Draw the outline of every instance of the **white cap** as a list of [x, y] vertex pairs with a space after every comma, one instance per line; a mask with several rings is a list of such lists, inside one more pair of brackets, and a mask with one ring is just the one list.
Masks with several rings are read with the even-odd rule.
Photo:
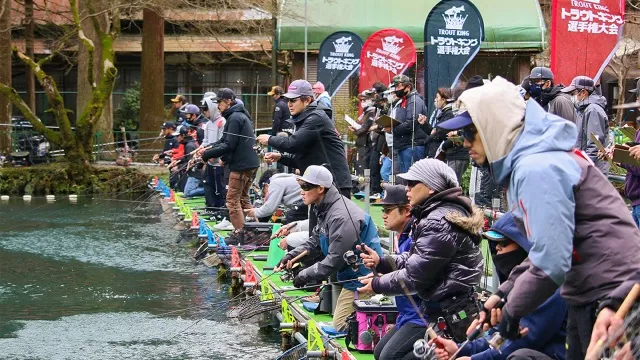
[[302, 176], [296, 176], [296, 179], [304, 181], [311, 184], [322, 186], [327, 189], [331, 187], [333, 182], [333, 177], [330, 171], [326, 167], [316, 165], [312, 165], [307, 168]]

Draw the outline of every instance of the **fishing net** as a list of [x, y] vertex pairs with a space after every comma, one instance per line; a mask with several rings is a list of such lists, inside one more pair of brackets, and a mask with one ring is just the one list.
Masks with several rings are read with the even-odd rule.
[[226, 315], [230, 318], [235, 318], [239, 320], [245, 320], [265, 312], [274, 311], [280, 309], [281, 304], [273, 300], [263, 301], [262, 302], [259, 295], [253, 295], [248, 297], [229, 309]]
[[[600, 352], [599, 359], [615, 359], [619, 358], [626, 359], [640, 359], [640, 303], [636, 303], [624, 319], [623, 326], [613, 333], [612, 339], [618, 338], [616, 345], [612, 348], [608, 348], [606, 347]], [[607, 341], [604, 343], [608, 343], [611, 341]]]
[[295, 346], [288, 350], [278, 357], [277, 356], [276, 360], [301, 360], [306, 358], [307, 352], [307, 345], [306, 343], [302, 343]]

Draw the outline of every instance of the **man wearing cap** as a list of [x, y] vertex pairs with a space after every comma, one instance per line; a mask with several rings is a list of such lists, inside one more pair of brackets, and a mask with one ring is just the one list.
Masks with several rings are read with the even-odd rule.
[[[353, 311], [353, 302], [356, 288], [363, 286], [357, 279], [372, 272], [361, 264], [356, 266], [356, 270], [345, 263], [344, 254], [349, 251], [357, 252], [356, 245], [363, 243], [367, 245], [372, 252], [382, 255], [382, 250], [376, 228], [370, 216], [357, 205], [343, 196], [333, 184], [333, 177], [330, 171], [322, 166], [312, 165], [306, 169], [303, 176], [296, 176], [302, 190], [301, 194], [304, 204], [308, 205], [315, 204], [318, 221], [310, 232], [310, 238], [302, 245], [297, 247], [285, 255], [279, 263], [275, 271], [285, 266], [291, 266], [290, 260], [301, 254], [305, 250], [312, 254], [321, 251], [324, 256], [322, 260], [302, 270], [295, 278], [293, 282], [294, 286], [301, 287], [311, 283], [319, 283], [335, 273], [343, 288], [338, 298], [333, 317], [333, 326], [338, 331], [345, 331], [347, 327], [346, 319]], [[364, 295], [359, 298], [369, 298]]]
[[435, 159], [423, 159], [412, 165], [407, 173], [397, 175], [405, 180], [408, 200], [412, 208], [411, 213], [416, 220], [412, 225], [411, 235], [413, 243], [409, 252], [380, 258], [372, 252], [362, 255], [364, 264], [377, 269], [382, 276], [361, 280], [368, 285], [357, 290], [361, 293], [374, 293], [392, 296], [417, 294], [423, 302], [423, 313], [428, 324], [421, 323], [423, 334], [428, 326], [438, 323], [438, 319], [442, 317], [446, 319], [443, 309], [447, 309], [452, 313], [466, 312], [468, 317], [452, 324], [453, 319], [448, 319], [448, 335], [460, 341], [464, 341], [467, 326], [471, 324], [472, 318], [477, 311], [475, 287], [479, 285], [482, 276], [483, 260], [479, 247], [481, 230], [484, 223], [482, 211], [473, 207], [470, 200], [463, 196], [454, 171], [443, 162]]
[[189, 135], [189, 125], [183, 125], [178, 131], [176, 139], [179, 142], [182, 149], [182, 154], [174, 158], [170, 166], [176, 179], [176, 187], [178, 191], [183, 192], [188, 179], [187, 174], [187, 165], [193, 156], [192, 152], [196, 150], [197, 146], [194, 138]]
[[258, 136], [257, 141], [263, 145], [268, 145], [277, 150], [286, 154], [272, 152], [265, 154], [265, 160], [269, 162], [277, 162], [291, 168], [299, 169], [303, 174], [309, 165], [317, 165], [328, 164], [340, 191], [343, 195], [349, 197], [351, 188], [351, 178], [343, 144], [326, 112], [319, 108], [318, 103], [313, 100], [313, 91], [310, 83], [304, 80], [296, 80], [289, 85], [288, 92], [282, 96], [287, 99], [294, 126], [294, 134], [288, 137], [274, 136], [264, 134]]
[[[374, 352], [374, 359], [394, 359], [401, 358], [412, 352], [414, 342], [424, 337], [426, 329], [418, 312], [421, 301], [417, 295], [411, 295], [412, 299], [405, 295], [397, 295], [395, 299], [398, 315], [395, 325], [376, 345]], [[382, 216], [386, 230], [397, 232], [398, 236], [394, 245], [395, 255], [410, 252], [412, 243], [410, 235], [412, 226], [415, 220], [412, 216], [405, 185], [384, 185], [384, 197], [381, 203], [383, 207]]]
[[205, 162], [212, 158], [220, 157], [221, 161], [228, 166], [230, 171], [228, 187], [226, 198], [226, 205], [229, 211], [229, 216], [234, 229], [239, 230], [244, 226], [244, 215], [243, 210], [252, 208], [249, 199], [249, 189], [255, 177], [259, 162], [257, 155], [253, 149], [255, 142], [253, 123], [247, 110], [237, 102], [235, 95], [231, 89], [225, 88], [219, 90], [217, 94], [218, 104], [218, 109], [226, 121], [224, 125], [222, 138], [211, 145], [211, 148], [202, 154], [202, 158]]
[[[516, 360], [537, 360], [550, 359], [561, 360], [565, 359], [565, 350], [567, 315], [568, 306], [557, 290], [548, 300], [528, 316], [522, 319], [522, 326], [528, 328], [528, 334], [516, 340], [507, 340], [498, 350], [489, 347], [489, 341], [493, 335], [493, 331], [482, 337], [468, 343], [457, 355], [459, 360]], [[488, 240], [491, 256], [501, 282], [505, 281], [513, 269], [527, 258], [531, 245], [519, 230], [511, 213], [505, 213], [499, 220], [495, 222], [490, 230], [483, 233], [483, 237]], [[436, 358], [441, 359], [452, 356], [458, 349], [460, 345], [451, 340], [440, 337], [436, 341], [440, 346], [436, 350]], [[500, 317], [500, 310], [493, 309], [492, 314], [492, 325], [495, 325]], [[475, 328], [478, 324], [477, 319], [471, 326]]]
[[567, 337], [567, 360], [584, 359], [599, 300], [621, 285], [631, 288], [631, 277], [640, 270], [640, 233], [622, 199], [612, 185], [583, 152], [574, 149], [577, 132], [576, 125], [546, 111], [536, 102], [523, 100], [515, 85], [502, 78], [498, 77], [480, 89], [471, 89], [461, 95], [460, 100], [464, 112], [439, 126], [448, 130], [463, 129], [465, 147], [469, 148], [471, 157], [480, 165], [489, 166], [496, 182], [507, 189], [508, 203], [519, 226], [532, 245], [528, 258], [484, 305], [486, 309], [491, 309], [500, 301], [500, 297], [507, 296], [499, 328], [501, 334], [507, 338], [517, 338], [519, 320], [530, 313], [552, 296], [558, 288], [569, 306]]
[[576, 124], [578, 131], [577, 142], [575, 146], [586, 153], [589, 157], [604, 174], [608, 175], [610, 163], [607, 160], [599, 158], [598, 153], [599, 149], [589, 136], [593, 133], [597, 139], [601, 142], [604, 147], [609, 146], [608, 127], [608, 118], [605, 109], [607, 102], [606, 98], [594, 92], [595, 86], [593, 79], [586, 76], [577, 76], [572, 80], [571, 85], [560, 90], [565, 93], [570, 94], [577, 110], [577, 119]]
[[400, 121], [399, 125], [393, 127], [393, 146], [398, 155], [398, 159], [401, 172], [406, 172], [413, 163], [425, 157], [425, 146], [427, 135], [418, 122], [419, 115], [422, 115], [421, 119], [426, 119], [427, 109], [422, 98], [414, 89], [414, 85], [405, 74], [394, 77], [395, 94], [399, 101], [395, 109], [394, 119]]
[[285, 129], [289, 129], [291, 127], [287, 121], [291, 116], [286, 99], [282, 96], [284, 93], [283, 89], [279, 86], [273, 86], [267, 94], [272, 97], [275, 103], [274, 107], [272, 125], [272, 129], [271, 134], [276, 135], [281, 132]]
[[326, 92], [324, 84], [318, 81], [312, 86], [315, 101], [318, 103], [319, 108], [321, 108], [326, 112], [328, 116], [331, 120], [335, 127], [335, 125], [331, 101], [331, 98], [327, 91]]
[[575, 107], [569, 96], [562, 92], [563, 85], [554, 85], [552, 70], [546, 67], [534, 67], [528, 78], [529, 85], [527, 91], [542, 107], [550, 113], [557, 115], [570, 121], [575, 123], [577, 117]]
[[181, 123], [185, 120], [183, 111], [185, 107], [189, 104], [185, 96], [179, 94], [175, 96], [177, 97], [170, 99], [173, 104], [172, 111], [173, 109], [173, 115], [176, 119], [176, 123]]
[[169, 152], [178, 147], [179, 143], [176, 139], [174, 133], [176, 129], [175, 123], [168, 121], [161, 126], [162, 131], [162, 135], [165, 137], [165, 141], [162, 152], [153, 156], [153, 161], [157, 163], [159, 159], [163, 159], [165, 165], [171, 163], [170, 157], [166, 156], [171, 154]]
[[188, 126], [188, 129], [193, 128], [196, 132], [196, 140], [198, 145], [203, 143], [204, 137], [204, 130], [198, 126], [199, 122], [199, 117], [201, 116], [199, 107], [193, 104], [187, 104], [181, 112], [184, 113], [185, 121], [181, 126]]

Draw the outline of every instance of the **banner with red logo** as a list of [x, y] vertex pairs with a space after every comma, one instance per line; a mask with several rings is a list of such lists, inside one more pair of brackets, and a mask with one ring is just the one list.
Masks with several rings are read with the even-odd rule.
[[376, 32], [369, 37], [363, 45], [360, 60], [361, 68], [360, 72], [359, 93], [372, 88], [374, 83], [380, 81], [386, 85], [390, 84], [395, 76], [403, 73], [416, 62], [416, 50], [413, 42], [409, 35], [399, 29], [391, 28], [387, 28]]
[[554, 0], [552, 7], [552, 23], [550, 57], [552, 70], [554, 74], [554, 82], [568, 86], [574, 77], [582, 75], [590, 77], [597, 81], [606, 66], [617, 49], [618, 43], [623, 33], [625, 5], [625, 0]]

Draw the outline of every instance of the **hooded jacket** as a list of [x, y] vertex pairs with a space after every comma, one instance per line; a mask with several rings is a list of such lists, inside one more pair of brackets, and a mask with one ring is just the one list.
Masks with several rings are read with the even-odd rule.
[[280, 204], [282, 204], [288, 209], [298, 206], [304, 205], [302, 200], [300, 187], [294, 174], [283, 173], [279, 173], [272, 176], [269, 181], [268, 193], [263, 205], [255, 210], [255, 218], [261, 218], [269, 216], [273, 214]]
[[335, 182], [340, 189], [351, 189], [351, 176], [347, 162], [343, 143], [336, 132], [335, 127], [323, 109], [319, 107], [317, 102], [313, 102], [300, 114], [293, 118], [294, 128], [294, 134], [288, 137], [274, 136], [269, 137], [268, 145], [284, 153], [279, 162], [286, 166], [299, 169], [303, 174], [309, 165], [321, 165], [325, 163], [329, 164]]
[[[485, 336], [469, 343], [461, 350], [459, 356], [471, 356], [471, 360], [506, 360], [510, 354], [519, 349], [532, 349], [543, 353], [552, 359], [565, 360], [565, 354], [566, 330], [568, 306], [557, 290], [553, 295], [532, 313], [521, 320], [521, 326], [529, 329], [528, 335], [516, 340], [506, 340], [499, 351], [490, 348], [489, 341], [496, 330], [490, 329]], [[529, 250], [531, 245], [519, 230], [513, 218], [508, 213], [495, 223], [491, 230], [497, 231], [518, 244], [522, 249]]]
[[226, 120], [222, 137], [216, 142], [212, 144], [212, 148], [203, 154], [203, 160], [207, 161], [211, 158], [223, 157], [222, 159], [229, 167], [229, 171], [239, 172], [259, 167], [259, 161], [257, 155], [253, 149], [253, 145], [256, 143], [252, 121], [249, 114], [242, 104], [236, 103], [221, 114]]
[[546, 89], [542, 91], [539, 102], [541, 106], [550, 113], [561, 117], [574, 123], [577, 121], [577, 115], [575, 107], [569, 95], [562, 92], [563, 86], [557, 85], [552, 88]]
[[415, 294], [425, 301], [436, 302], [456, 296], [469, 294], [480, 283], [483, 267], [483, 260], [479, 248], [479, 235], [484, 223], [483, 213], [479, 209], [473, 208], [469, 199], [462, 196], [462, 188], [452, 188], [436, 194], [428, 198], [425, 203], [412, 209], [412, 213], [417, 220], [413, 225], [411, 235], [413, 242], [410, 252], [383, 257], [376, 268], [383, 275], [372, 280], [372, 288], [377, 293], [393, 296]]
[[609, 171], [609, 165], [608, 161], [598, 159], [598, 149], [596, 145], [589, 136], [592, 132], [605, 147], [609, 146], [608, 129], [608, 118], [605, 109], [607, 102], [606, 98], [594, 92], [587, 98], [580, 102], [577, 106], [578, 111], [576, 124], [578, 131], [576, 147], [585, 152], [601, 171], [606, 175]]
[[289, 129], [290, 127], [287, 121], [291, 116], [288, 106], [287, 99], [281, 96], [275, 101], [273, 115], [272, 126], [272, 130], [271, 134], [276, 135], [284, 129]]
[[606, 178], [582, 152], [572, 150], [578, 133], [575, 125], [555, 115], [547, 113], [534, 101], [524, 102], [515, 86], [498, 76], [493, 82], [478, 89], [466, 90], [459, 99], [471, 116], [483, 143], [492, 174], [498, 184], [506, 184], [508, 203], [519, 227], [532, 244], [528, 260], [514, 269], [507, 281], [500, 286], [500, 292], [509, 295], [504, 310], [516, 318], [529, 314], [555, 293], [561, 286], [561, 294], [570, 306], [587, 304], [603, 297], [623, 283], [632, 284], [628, 280], [640, 267], [640, 233], [622, 199]]
[[[407, 97], [402, 99], [400, 103], [396, 108], [395, 113], [395, 119], [402, 123], [393, 127], [393, 144], [394, 150], [399, 151], [403, 150], [412, 146], [424, 146], [426, 142], [427, 136], [420, 125], [417, 120], [419, 114], [427, 115], [427, 110], [423, 98], [415, 91], [413, 91], [407, 95]], [[413, 143], [412, 141], [413, 134]]]
[[356, 279], [372, 272], [361, 263], [355, 272], [345, 261], [343, 256], [347, 251], [352, 250], [358, 254], [355, 246], [362, 243], [368, 246], [382, 256], [382, 249], [376, 228], [370, 216], [363, 211], [359, 206], [342, 196], [333, 185], [324, 197], [319, 205], [314, 208], [317, 214], [318, 222], [314, 229], [310, 233], [309, 240], [302, 245], [288, 253], [294, 257], [307, 250], [313, 253], [320, 249], [325, 256], [324, 259], [301, 271], [297, 276], [305, 283], [324, 280], [335, 272], [339, 281], [354, 279], [341, 285], [352, 292], [363, 285]]
[[317, 105], [322, 105], [323, 110], [326, 112], [331, 121], [335, 128], [335, 124], [333, 116], [333, 112], [331, 102], [331, 98], [328, 93], [329, 92], [325, 91], [318, 95], [318, 97], [314, 100], [319, 104]]

